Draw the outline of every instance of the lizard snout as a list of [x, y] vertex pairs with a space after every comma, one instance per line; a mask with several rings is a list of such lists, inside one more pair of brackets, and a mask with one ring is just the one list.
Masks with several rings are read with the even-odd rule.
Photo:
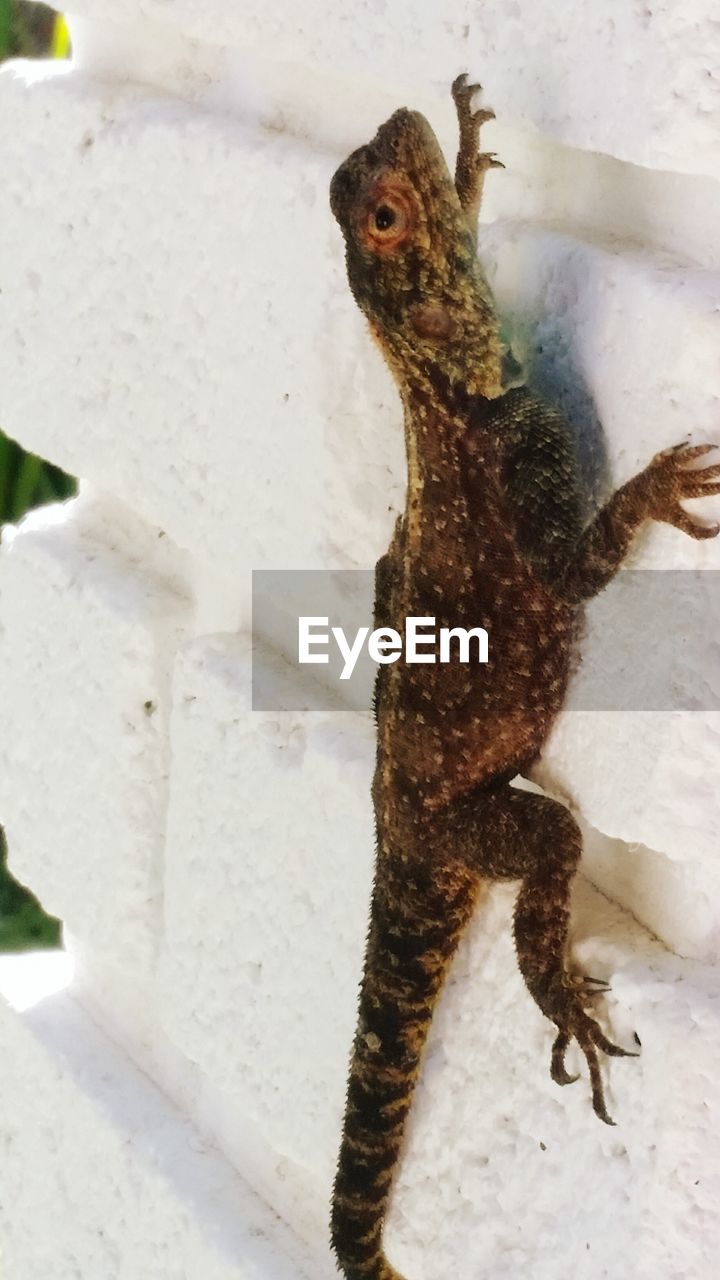
[[333, 215], [342, 224], [344, 214], [352, 197], [355, 186], [348, 162], [344, 162], [337, 170], [333, 176], [330, 186], [330, 204]]
[[383, 162], [379, 150], [371, 143], [357, 149], [337, 169], [330, 183], [330, 201], [332, 212], [341, 224], [346, 220], [349, 207], [358, 197], [362, 189], [368, 182], [371, 175]]

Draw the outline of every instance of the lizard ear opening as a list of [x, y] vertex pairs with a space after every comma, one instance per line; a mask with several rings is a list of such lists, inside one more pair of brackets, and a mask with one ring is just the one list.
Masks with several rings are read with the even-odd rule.
[[439, 341], [446, 341], [452, 337], [455, 330], [455, 326], [450, 310], [439, 302], [428, 302], [419, 304], [411, 308], [409, 312], [410, 323], [416, 334], [422, 338]]

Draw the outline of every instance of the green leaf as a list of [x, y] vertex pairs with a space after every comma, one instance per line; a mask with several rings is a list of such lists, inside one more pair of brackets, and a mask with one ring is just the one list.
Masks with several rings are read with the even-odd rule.
[[0, 0], [0, 59], [7, 57], [11, 48], [11, 37], [12, 23], [11, 6], [12, 0]]
[[34, 499], [42, 473], [44, 464], [40, 458], [33, 454], [24, 454], [19, 461], [11, 497], [10, 516], [11, 521], [18, 521], [34, 504]]
[[0, 951], [15, 951], [62, 946], [60, 921], [46, 914], [32, 893], [16, 881], [7, 869], [7, 854], [4, 833], [0, 826]]

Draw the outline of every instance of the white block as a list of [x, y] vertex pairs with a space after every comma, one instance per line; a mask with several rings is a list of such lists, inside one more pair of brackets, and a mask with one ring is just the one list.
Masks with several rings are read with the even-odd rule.
[[[699, 869], [694, 865], [636, 842], [630, 844], [602, 835], [581, 819], [583, 834], [583, 867], [593, 883], [612, 900], [625, 907], [669, 948], [681, 956], [717, 963], [720, 958], [720, 927], [718, 923], [718, 893], [713, 872], [714, 859], [706, 858]], [[675, 780], [670, 797], [675, 803], [674, 807], [666, 800], [666, 810], [678, 806], [677, 784]], [[688, 833], [688, 847], [693, 850], [692, 836], [696, 833]]]
[[[572, 1089], [559, 1090], [548, 1077], [552, 1027], [537, 1013], [518, 975], [511, 935], [512, 887], [493, 890], [460, 950], [432, 1035], [388, 1231], [388, 1251], [410, 1280], [474, 1280], [480, 1272], [495, 1277], [580, 1275], [586, 1280], [623, 1273], [629, 1255], [641, 1280], [660, 1273], [703, 1280], [720, 1240], [717, 1200], [717, 1091], [708, 1082], [720, 1043], [720, 1023], [710, 995], [713, 971], [672, 958], [624, 914], [581, 883], [576, 896], [573, 932], [577, 959], [591, 974], [612, 977], [615, 994], [609, 1009], [615, 1036], [630, 1047], [634, 1028], [643, 1043], [643, 1057], [605, 1066], [617, 1130], [602, 1127], [590, 1110], [587, 1077]], [[209, 1081], [277, 1151], [278, 1171], [263, 1169], [265, 1191], [287, 1213], [287, 1178], [299, 1180], [315, 1198], [322, 1223], [336, 1153], [363, 946], [372, 854], [368, 784], [372, 766], [372, 736], [360, 719], [334, 723], [329, 717], [275, 717], [248, 712], [247, 661], [240, 647], [218, 640], [189, 647], [177, 672], [172, 730], [175, 766], [169, 829], [166, 955], [161, 971], [165, 1031]]]
[[250, 712], [249, 653], [245, 641], [219, 638], [194, 643], [179, 658], [175, 676], [172, 739], [173, 764], [166, 867], [166, 950], [161, 997], [163, 1023], [171, 1039], [238, 1106], [274, 1149], [289, 1158], [320, 1200], [331, 1178], [347, 1055], [352, 1033], [372, 863], [373, 827], [368, 793], [374, 740], [368, 719], [347, 713], [307, 716]]
[[139, 536], [140, 523], [114, 504], [99, 504], [81, 499], [64, 507], [43, 509], [26, 520], [12, 539], [5, 533], [0, 563], [0, 701], [4, 712], [0, 754], [0, 811], [6, 829], [12, 871], [38, 894], [47, 909], [63, 918], [93, 949], [134, 969], [146, 969], [155, 953], [161, 922], [162, 861], [169, 761], [167, 727], [173, 654], [190, 621], [190, 608], [164, 556], [170, 551], [154, 530], [145, 530], [145, 546]]
[[290, 138], [247, 129], [227, 115], [212, 114], [135, 89], [58, 75], [28, 88], [9, 71], [0, 76], [2, 186], [0, 220], [6, 228], [1, 304], [13, 321], [0, 354], [4, 427], [22, 443], [118, 496], [216, 572], [237, 575], [250, 566], [303, 567], [373, 563], [389, 533], [403, 455], [399, 415], [378, 356], [373, 365], [363, 324], [347, 302], [340, 237], [329, 212], [327, 191], [336, 158]]
[[[671, 862], [674, 875], [685, 885], [683, 894], [665, 905], [678, 920], [679, 933], [672, 937], [658, 924], [658, 933], [684, 953], [697, 954], [695, 947], [688, 953], [688, 929], [703, 954], [717, 954], [717, 909], [720, 875], [717, 863], [718, 796], [716, 782], [720, 765], [720, 712], [564, 712], [552, 733], [534, 776], [548, 790], [561, 794], [579, 808], [586, 820], [605, 835], [657, 850]], [[632, 897], [620, 899], [633, 910]]]
[[238, 46], [288, 66], [290, 77], [298, 64], [327, 79], [329, 89], [354, 80], [386, 90], [390, 84], [400, 97], [434, 88], [441, 93], [459, 70], [468, 70], [483, 81], [495, 107], [503, 115], [578, 147], [604, 152], [645, 166], [718, 175], [717, 134], [720, 94], [713, 72], [720, 52], [717, 26], [709, 0], [691, 0], [681, 5], [628, 5], [625, 0], [606, 0], [592, 7], [558, 5], [556, 0], [479, 3], [475, 0], [455, 0], [440, 6], [429, 0], [404, 0], [389, 6], [382, 0], [354, 6], [347, 0], [305, 0], [300, 8], [290, 2], [271, 6], [256, 2], [233, 7], [220, 0], [144, 0], [75, 0], [74, 11], [101, 20], [136, 22], [138, 18], [172, 26], [201, 41]]
[[[446, 82], [433, 78], [409, 82], [410, 62], [403, 60], [402, 71], [407, 83], [399, 83], [396, 73], [372, 84], [363, 76], [341, 75], [336, 64], [322, 76], [312, 64], [277, 62], [264, 47], [231, 47], [186, 37], [176, 28], [144, 18], [119, 22], [112, 17], [72, 19], [73, 66], [105, 79], [134, 80], [214, 110], [232, 111], [247, 122], [315, 140], [319, 147], [334, 151], [339, 158], [373, 135], [379, 123], [401, 104], [426, 112], [451, 162], [457, 146], [457, 121], [448, 90], [454, 67], [448, 69]], [[672, 253], [680, 260], [720, 267], [720, 189], [712, 177], [638, 166], [605, 153], [614, 150], [611, 140], [604, 151], [579, 149], [519, 123], [506, 96], [524, 83], [520, 75], [494, 85], [506, 102], [497, 119], [483, 128], [483, 147], [499, 154], [506, 167], [489, 178], [483, 196], [482, 219], [521, 218], [585, 234], [639, 242]], [[468, 68], [485, 80], [485, 59], [479, 59]], [[620, 155], [629, 133], [624, 121], [616, 143]], [[176, 7], [162, 10], [166, 17], [179, 13]]]
[[[396, 71], [372, 84], [364, 77], [339, 73], [336, 59], [323, 76], [312, 63], [277, 62], [264, 46], [234, 47], [187, 38], [176, 28], [143, 18], [118, 22], [115, 13], [108, 18], [72, 18], [74, 66], [103, 78], [140, 81], [215, 110], [233, 111], [245, 121], [314, 140], [340, 157], [373, 135], [378, 124], [401, 104], [425, 111], [451, 162], [457, 146], [457, 121], [448, 90], [455, 66], [448, 67], [447, 80], [423, 78], [411, 85], [409, 60], [402, 61], [403, 83], [398, 82]], [[483, 128], [483, 147], [500, 154], [506, 169], [489, 177], [483, 197], [482, 219], [521, 218], [597, 237], [602, 236], [656, 246], [689, 263], [720, 267], [720, 190], [711, 176], [638, 166], [620, 158], [629, 136], [626, 120], [602, 150], [582, 150], [521, 124], [507, 96], [526, 84], [521, 74], [493, 84], [504, 104], [496, 120]], [[486, 80], [485, 58], [467, 64], [471, 72]], [[677, 162], [693, 164], [694, 149]], [[591, 125], [609, 126], [605, 113]], [[177, 6], [162, 11], [165, 17], [178, 14]], [[100, 0], [85, 0], [96, 8]]]
[[[141, 1276], [151, 1280], [300, 1280], [311, 1275], [330, 1279], [331, 1270], [312, 1258], [219, 1154], [96, 1026], [69, 995], [61, 993], [19, 1015], [0, 999], [3, 1052], [4, 1103], [0, 1120], [4, 1188], [0, 1204], [3, 1273], [34, 1280], [133, 1280]], [[0, 989], [23, 987], [23, 967], [33, 967], [33, 956], [0, 964]]]

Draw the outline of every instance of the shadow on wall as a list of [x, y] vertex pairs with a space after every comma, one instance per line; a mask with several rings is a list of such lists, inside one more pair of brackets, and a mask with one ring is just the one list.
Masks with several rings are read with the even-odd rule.
[[[55, 466], [24, 450], [0, 430], [0, 525], [18, 520], [33, 507], [74, 496], [77, 488], [76, 481]], [[7, 870], [7, 851], [4, 833], [0, 826], [0, 952], [60, 946], [61, 942], [61, 923], [44, 912], [34, 895], [16, 881]], [[42, 4], [26, 3], [21, 0], [0, 0], [0, 62], [12, 57], [66, 57], [69, 51], [66, 28], [63, 19], [53, 10]]]
[[504, 315], [503, 336], [523, 374], [519, 381], [525, 381], [533, 392], [563, 413], [574, 435], [588, 515], [599, 510], [608, 497], [612, 489], [605, 436], [594, 399], [587, 382], [578, 353], [574, 349], [572, 328], [564, 325], [558, 326], [556, 317], [529, 307], [521, 313]]

